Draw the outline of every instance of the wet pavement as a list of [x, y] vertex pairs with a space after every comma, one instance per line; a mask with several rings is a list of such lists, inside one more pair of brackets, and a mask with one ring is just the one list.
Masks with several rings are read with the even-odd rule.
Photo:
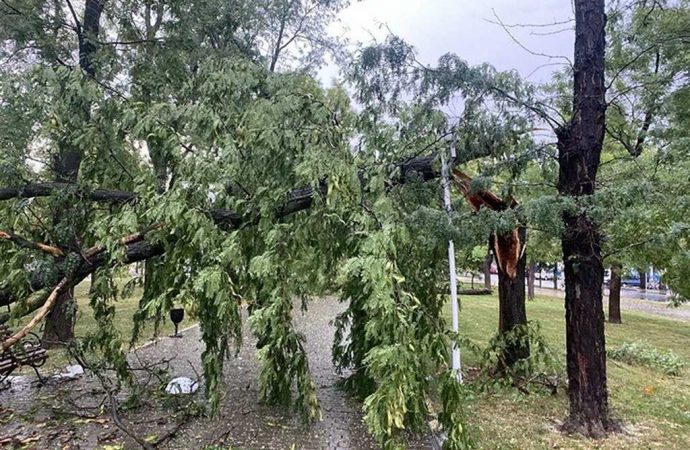
[[[331, 347], [334, 329], [329, 322], [345, 307], [333, 299], [327, 298], [310, 301], [308, 313], [303, 316], [295, 305], [295, 326], [307, 336], [305, 346], [322, 411], [322, 420], [310, 426], [305, 426], [290, 408], [264, 406], [258, 402], [259, 363], [256, 358], [255, 340], [245, 329], [245, 341], [237, 358], [232, 358], [226, 363], [224, 395], [218, 415], [213, 418], [195, 417], [186, 419], [180, 427], [176, 424], [171, 407], [150, 399], [147, 406], [120, 415], [139, 436], [154, 440], [175, 430], [174, 435], [158, 447], [169, 449], [198, 449], [218, 444], [221, 448], [268, 449], [361, 449], [378, 448], [366, 429], [362, 419], [361, 404], [348, 396], [338, 385], [339, 376], [335, 374], [331, 359]], [[36, 438], [28, 443], [27, 448], [99, 448], [105, 444], [121, 443], [126, 448], [137, 448], [136, 443], [116, 429], [107, 413], [101, 414], [98, 406], [104, 396], [95, 380], [85, 377], [79, 380], [54, 382], [40, 389], [15, 384], [12, 389], [0, 392], [0, 437], [17, 436], [16, 441]], [[202, 371], [200, 359], [203, 348], [198, 327], [183, 330], [181, 339], [165, 338], [136, 350], [136, 362], [143, 365], [153, 364], [164, 358], [170, 358], [170, 376], [185, 376], [196, 380]], [[414, 449], [432, 448], [432, 438], [410, 437], [408, 447]], [[194, 395], [203, 399], [203, 387]], [[71, 416], [64, 411], [75, 412], [83, 416]]]

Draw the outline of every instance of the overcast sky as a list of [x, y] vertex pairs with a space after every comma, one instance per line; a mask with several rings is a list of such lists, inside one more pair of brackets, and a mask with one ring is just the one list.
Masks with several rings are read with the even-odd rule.
[[[358, 1], [353, 0], [351, 5], [340, 13], [340, 23], [331, 28], [336, 32], [342, 33], [354, 42], [370, 43], [374, 38], [382, 41], [388, 33], [388, 29], [415, 47], [421, 62], [432, 64], [442, 55], [449, 52], [455, 53], [472, 64], [488, 62], [500, 70], [516, 69], [524, 77], [528, 77], [532, 81], [547, 81], [551, 73], [572, 58], [574, 34], [572, 18], [573, 14], [571, 2], [567, 0], [371, 0]], [[533, 25], [561, 23], [547, 27], [513, 27], [509, 29], [516, 39], [530, 51], [521, 48], [501, 26], [490, 21], [497, 22], [494, 11], [499, 20], [508, 26], [516, 24]], [[334, 76], [332, 70], [325, 70], [321, 75], [325, 82]], [[550, 56], [538, 56], [528, 51]]]

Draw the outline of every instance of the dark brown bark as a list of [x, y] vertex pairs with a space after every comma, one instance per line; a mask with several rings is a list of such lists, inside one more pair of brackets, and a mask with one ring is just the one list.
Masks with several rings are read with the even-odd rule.
[[620, 303], [621, 293], [621, 280], [622, 264], [613, 264], [611, 267], [611, 276], [609, 284], [609, 297], [608, 301], [609, 317], [609, 322], [618, 324], [622, 323]]
[[[525, 302], [525, 278], [526, 256], [523, 252], [526, 234], [524, 227], [520, 227], [517, 233], [510, 232], [492, 239], [492, 246], [494, 253], [497, 253], [497, 245], [505, 246], [518, 245], [521, 255], [517, 262], [515, 274], [510, 274], [507, 270], [505, 265], [498, 264], [499, 316], [499, 333], [507, 333], [516, 327], [526, 325], [527, 321]], [[525, 342], [520, 343], [515, 342], [505, 348], [503, 356], [503, 363], [507, 366], [512, 366], [516, 361], [529, 357], [530, 352], [529, 345]], [[512, 242], [517, 235], [519, 243]]]
[[527, 294], [528, 300], [533, 300], [535, 296], [535, 282], [536, 262], [532, 261], [529, 263], [528, 274], [528, 279]]
[[137, 197], [134, 193], [124, 191], [104, 189], [98, 189], [88, 190], [74, 183], [52, 182], [45, 182], [41, 183], [32, 183], [16, 187], [0, 188], [0, 200], [6, 200], [14, 198], [25, 198], [44, 197], [52, 195], [60, 191], [65, 191], [70, 190], [80, 196], [97, 202], [122, 203], [127, 203], [136, 201]]
[[484, 260], [483, 272], [484, 276], [484, 283], [485, 289], [491, 292], [492, 288], [491, 281], [491, 265], [493, 260], [493, 256], [489, 248], [489, 250]]
[[59, 295], [55, 305], [45, 320], [45, 326], [42, 339], [45, 348], [50, 348], [60, 346], [70, 342], [74, 337], [74, 328], [76, 316], [76, 303], [73, 294], [73, 289]]
[[91, 77], [95, 77], [95, 65], [94, 67], [95, 54], [97, 49], [98, 35], [100, 31], [100, 20], [104, 4], [104, 0], [86, 0], [84, 9], [83, 24], [78, 30], [79, 54], [79, 59], [80, 67]]
[[[566, 333], [568, 388], [570, 413], [564, 429], [570, 432], [578, 432], [591, 437], [602, 437], [613, 426], [609, 418], [603, 309], [602, 300], [603, 269], [601, 251], [601, 239], [598, 226], [585, 212], [566, 211], [563, 215], [565, 227], [562, 238], [565, 285]], [[561, 195], [575, 197], [591, 196], [594, 192], [603, 141], [606, 109], [604, 75], [605, 29], [605, 0], [575, 0], [575, 43], [573, 103], [572, 120], [557, 130], [559, 157], [559, 175], [558, 190]]]
[[558, 265], [559, 264], [555, 263], [553, 269], [552, 279], [553, 283], [553, 289], [556, 290], [558, 289]]

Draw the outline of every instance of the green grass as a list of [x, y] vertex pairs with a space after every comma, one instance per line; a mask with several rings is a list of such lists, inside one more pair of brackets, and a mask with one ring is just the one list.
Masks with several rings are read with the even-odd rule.
[[[607, 449], [630, 448], [689, 449], [690, 445], [690, 372], [686, 367], [690, 359], [690, 324], [640, 313], [623, 312], [623, 325], [606, 324], [606, 341], [609, 348], [641, 340], [660, 351], [672, 351], [687, 363], [680, 376], [668, 376], [659, 371], [642, 366], [633, 366], [608, 359], [608, 383], [611, 409], [614, 415], [623, 421], [626, 432], [598, 441], [591, 441], [565, 436], [558, 432], [558, 423], [567, 416], [567, 397], [563, 391], [555, 395], [541, 394], [523, 395], [512, 392], [478, 395], [470, 406], [470, 425], [475, 427], [481, 448], [502, 449], [547, 448], [596, 448]], [[496, 331], [498, 322], [497, 298], [493, 296], [465, 296], [462, 300], [460, 332], [475, 343], [484, 346]], [[560, 358], [565, 359], [564, 305], [562, 299], [539, 297], [527, 304], [528, 320], [539, 322], [545, 339]], [[464, 348], [463, 363], [466, 367], [477, 364], [476, 357]]]

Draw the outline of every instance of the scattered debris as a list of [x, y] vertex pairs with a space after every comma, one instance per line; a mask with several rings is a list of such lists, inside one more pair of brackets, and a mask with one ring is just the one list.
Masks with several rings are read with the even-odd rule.
[[56, 379], [74, 379], [84, 374], [84, 368], [80, 365], [70, 365], [66, 367], [66, 372], [57, 374], [52, 378]]
[[187, 377], [176, 377], [169, 382], [165, 389], [166, 393], [175, 395], [180, 394], [190, 394], [195, 393], [199, 386], [197, 382]]

